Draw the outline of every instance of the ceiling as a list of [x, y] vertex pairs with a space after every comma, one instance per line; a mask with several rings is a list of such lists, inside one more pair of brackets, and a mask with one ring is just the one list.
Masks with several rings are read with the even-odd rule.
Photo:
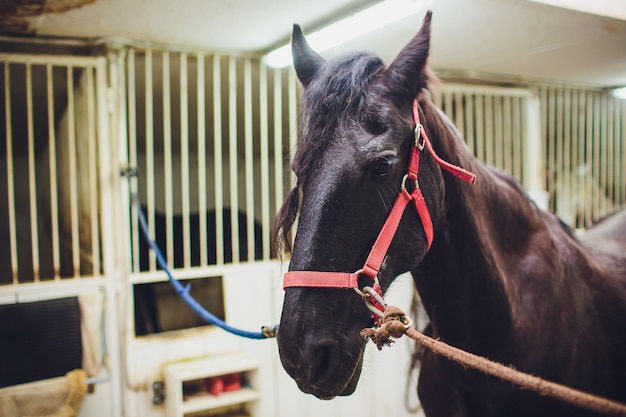
[[[513, 81], [548, 80], [592, 86], [609, 87], [626, 85], [626, 21], [547, 6], [524, 0], [429, 0], [428, 8], [433, 10], [433, 31], [431, 49], [431, 64], [437, 71], [462, 77], [480, 79], [489, 76]], [[5, 6], [0, 8], [0, 33], [60, 37], [127, 39], [194, 46], [206, 50], [234, 53], [259, 54], [288, 40], [293, 23], [300, 23], [306, 32], [374, 1], [370, 0], [146, 0], [4, 0]], [[365, 49], [378, 53], [389, 62], [419, 28], [424, 14], [419, 12], [392, 25], [322, 54], [331, 57], [348, 50]]]

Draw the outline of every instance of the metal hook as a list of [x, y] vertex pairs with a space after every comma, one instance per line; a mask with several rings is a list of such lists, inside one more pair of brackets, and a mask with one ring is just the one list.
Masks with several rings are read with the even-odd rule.
[[384, 300], [372, 287], [366, 286], [361, 293], [364, 302], [369, 310], [376, 315], [382, 318], [385, 312], [380, 310], [370, 301], [370, 298], [374, 298], [384, 309], [387, 305], [387, 304]]

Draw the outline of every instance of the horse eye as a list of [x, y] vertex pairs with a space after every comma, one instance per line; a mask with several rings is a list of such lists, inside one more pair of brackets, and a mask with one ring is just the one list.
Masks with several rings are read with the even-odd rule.
[[389, 173], [393, 165], [393, 161], [388, 158], [385, 157], [378, 159], [374, 166], [374, 173], [380, 176], [384, 176]]

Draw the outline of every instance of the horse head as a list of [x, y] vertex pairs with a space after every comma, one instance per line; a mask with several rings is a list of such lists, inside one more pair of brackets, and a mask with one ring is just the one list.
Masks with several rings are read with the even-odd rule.
[[[299, 27], [294, 25], [292, 49], [296, 73], [304, 88], [300, 109], [298, 146], [291, 166], [298, 180], [277, 218], [277, 238], [285, 243], [287, 233], [298, 216], [297, 231], [291, 256], [289, 271], [354, 272], [362, 267], [401, 187], [409, 165], [410, 152], [416, 144], [412, 107], [415, 100], [420, 97], [429, 79], [426, 63], [429, 50], [431, 15], [429, 11], [417, 35], [407, 44], [389, 66], [370, 53], [355, 53], [327, 61], [311, 49]], [[351, 394], [355, 389], [360, 373], [365, 342], [359, 331], [372, 325], [372, 317], [362, 299], [353, 290], [294, 286], [286, 289], [278, 341], [282, 364], [303, 391], [324, 399]], [[383, 292], [387, 289], [395, 277], [417, 266], [427, 252], [428, 242], [420, 219], [414, 211], [406, 210], [377, 277]], [[443, 204], [443, 180], [441, 171], [432, 158], [423, 158], [420, 164], [419, 183], [435, 226]]]

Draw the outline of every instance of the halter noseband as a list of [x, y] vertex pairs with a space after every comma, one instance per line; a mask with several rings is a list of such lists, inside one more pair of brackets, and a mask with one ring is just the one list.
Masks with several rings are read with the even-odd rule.
[[[443, 169], [465, 182], [474, 184], [476, 180], [475, 174], [442, 160], [435, 152], [420, 120], [417, 100], [413, 101], [413, 109], [415, 146], [412, 146], [408, 171], [402, 181], [401, 190], [365, 262], [363, 268], [353, 273], [309, 271], [292, 271], [285, 273], [284, 278], [283, 288], [294, 287], [334, 288], [353, 289], [362, 296], [368, 307], [373, 313], [376, 321], [380, 321], [385, 304], [382, 298], [382, 292], [377, 277], [380, 269], [407, 205], [412, 201], [422, 223], [427, 242], [427, 250], [431, 248], [434, 232], [432, 222], [425, 200], [418, 183], [419, 157], [422, 150], [426, 149], [435, 162]], [[368, 276], [373, 282], [372, 286], [366, 286], [360, 289], [358, 280], [360, 276]], [[411, 192], [406, 188], [410, 184]]]

